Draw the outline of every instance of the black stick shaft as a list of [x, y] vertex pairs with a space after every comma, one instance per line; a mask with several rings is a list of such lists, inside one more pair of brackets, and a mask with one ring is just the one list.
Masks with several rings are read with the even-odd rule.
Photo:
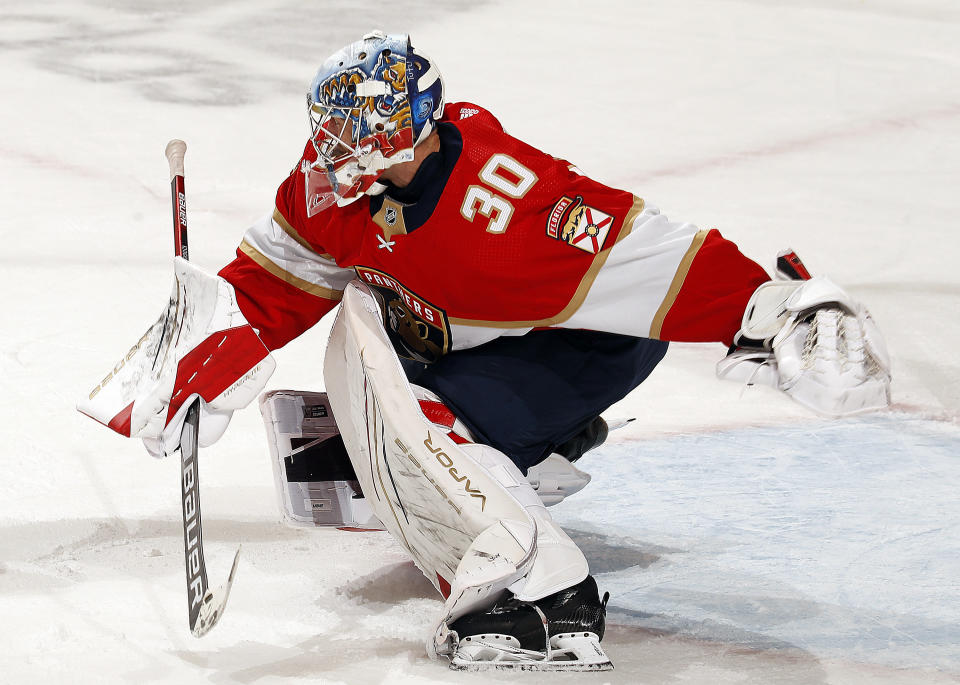
[[195, 632], [199, 615], [208, 591], [208, 583], [203, 551], [197, 454], [198, 449], [199, 401], [195, 401], [188, 411], [181, 436], [181, 486], [185, 560], [189, 624], [192, 632]]

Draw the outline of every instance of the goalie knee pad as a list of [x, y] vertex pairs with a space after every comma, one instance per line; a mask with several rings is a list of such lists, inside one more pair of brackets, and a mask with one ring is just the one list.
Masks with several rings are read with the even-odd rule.
[[591, 475], [579, 469], [567, 459], [559, 454], [551, 454], [544, 460], [528, 469], [527, 474], [527, 479], [544, 505], [549, 507], [559, 503], [571, 495], [583, 489], [591, 481]]

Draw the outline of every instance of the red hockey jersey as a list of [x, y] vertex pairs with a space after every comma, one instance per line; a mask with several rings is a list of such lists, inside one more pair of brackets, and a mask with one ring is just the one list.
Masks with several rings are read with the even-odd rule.
[[[307, 216], [304, 183], [299, 163], [278, 190], [275, 211], [248, 230], [234, 260], [220, 272], [236, 288], [241, 309], [269, 348], [277, 348], [306, 330], [336, 305], [347, 282], [358, 277], [379, 295], [387, 324], [402, 353], [427, 363], [451, 350], [471, 347], [505, 334], [518, 336], [536, 327], [564, 326], [670, 340], [731, 342], [749, 296], [768, 275], [715, 231], [701, 231], [689, 224], [672, 222], [631, 193], [607, 187], [587, 177], [563, 160], [556, 159], [508, 135], [490, 113], [468, 102], [447, 105], [442, 125], [457, 145], [444, 145], [444, 178], [411, 207], [385, 193]], [[313, 162], [314, 149], [308, 143], [303, 158]]]

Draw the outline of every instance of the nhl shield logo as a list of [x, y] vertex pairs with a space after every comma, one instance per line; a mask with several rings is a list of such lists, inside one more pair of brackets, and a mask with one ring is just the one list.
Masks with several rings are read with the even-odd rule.
[[396, 223], [398, 215], [398, 210], [394, 207], [390, 206], [385, 209], [384, 214], [384, 219], [385, 223], [389, 226], [394, 226]]
[[546, 233], [551, 237], [561, 240], [588, 253], [595, 254], [601, 250], [613, 222], [614, 217], [588, 205], [585, 205], [581, 196], [574, 198], [564, 196], [558, 201], [549, 215]]

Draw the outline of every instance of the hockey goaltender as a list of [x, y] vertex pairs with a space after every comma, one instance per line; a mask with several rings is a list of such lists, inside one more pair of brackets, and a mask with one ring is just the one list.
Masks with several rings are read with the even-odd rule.
[[[865, 307], [824, 276], [811, 278], [794, 254], [781, 254], [775, 279], [718, 232], [670, 220], [643, 199], [586, 177], [576, 167], [510, 136], [484, 106], [467, 102], [446, 103], [439, 67], [405, 36], [372, 32], [326, 59], [309, 86], [308, 107], [312, 130], [299, 161], [277, 190], [275, 208], [246, 231], [234, 260], [213, 276], [180, 258], [175, 259], [176, 284], [167, 310], [108, 378], [78, 408], [125, 435], [141, 438], [155, 457], [179, 451], [188, 413], [199, 407], [199, 445], [211, 445], [225, 430], [232, 412], [258, 397], [275, 365], [268, 351], [282, 347], [340, 305], [324, 356], [325, 392], [353, 471], [374, 519], [400, 543], [446, 600], [426, 647], [432, 657], [446, 657], [454, 668], [587, 670], [613, 667], [601, 646], [606, 606], [583, 554], [545, 509], [585, 485], [589, 477], [571, 463], [607, 435], [601, 412], [639, 385], [663, 358], [669, 341], [725, 343], [730, 353], [716, 366], [719, 377], [767, 382], [818, 413], [839, 416], [888, 406], [890, 363], [880, 333]], [[302, 410], [287, 436], [311, 418]]]

